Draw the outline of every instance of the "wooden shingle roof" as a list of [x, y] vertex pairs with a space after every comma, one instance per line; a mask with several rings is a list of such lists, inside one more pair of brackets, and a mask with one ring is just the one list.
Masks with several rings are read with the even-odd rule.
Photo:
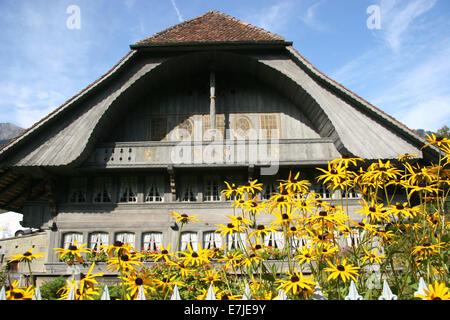
[[168, 28], [145, 39], [136, 43], [135, 46], [147, 46], [191, 44], [218, 43], [241, 43], [245, 42], [252, 43], [265, 43], [269, 42], [282, 43], [287, 41], [283, 37], [270, 32], [237, 19], [233, 17], [218, 11], [213, 10], [204, 14]]

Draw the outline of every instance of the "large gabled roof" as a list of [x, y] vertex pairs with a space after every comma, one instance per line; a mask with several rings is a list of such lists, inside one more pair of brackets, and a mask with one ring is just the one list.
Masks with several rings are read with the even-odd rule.
[[240, 43], [287, 43], [283, 37], [270, 32], [237, 19], [233, 17], [218, 11], [213, 10], [204, 14], [168, 28], [136, 43], [133, 47], [164, 46], [189, 44]]

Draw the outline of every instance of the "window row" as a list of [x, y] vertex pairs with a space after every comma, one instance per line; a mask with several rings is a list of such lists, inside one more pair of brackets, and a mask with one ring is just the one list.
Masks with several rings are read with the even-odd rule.
[[[197, 251], [199, 245], [204, 249], [209, 249], [224, 248], [228, 250], [237, 249], [242, 249], [244, 245], [247, 245], [246, 234], [242, 233], [234, 233], [223, 238], [221, 234], [213, 231], [208, 231], [199, 233], [186, 231], [181, 233], [180, 242], [178, 250], [182, 251], [187, 250], [190, 244], [192, 250]], [[132, 232], [120, 232], [115, 234], [113, 241], [110, 241], [108, 233], [104, 232], [89, 233], [87, 244], [88, 248], [95, 252], [100, 252], [101, 245], [108, 245], [117, 241], [130, 245], [136, 249], [136, 234]], [[158, 251], [164, 245], [163, 232], [147, 232], [142, 234], [141, 239], [141, 251], [152, 252]], [[265, 236], [263, 240], [263, 245], [274, 248], [284, 249], [285, 245], [285, 239], [283, 233], [279, 231], [274, 231]], [[85, 242], [82, 233], [65, 233], [63, 237], [63, 248], [67, 249], [77, 241], [78, 245]], [[364, 230], [361, 234], [357, 233], [352, 235], [348, 235], [344, 238], [336, 235], [336, 238], [345, 245], [350, 246], [359, 245], [360, 237], [364, 235]], [[310, 239], [291, 237], [291, 246], [295, 248], [302, 248], [312, 241]]]
[[[110, 203], [116, 201], [122, 203], [134, 203], [139, 202], [138, 195], [143, 190], [143, 201], [147, 203], [165, 202], [165, 191], [168, 184], [163, 176], [150, 176], [145, 178], [144, 185], [142, 188], [137, 177], [129, 176], [121, 177], [116, 188], [115, 183], [111, 177], [96, 177], [94, 180], [92, 193], [92, 200], [88, 200], [88, 187], [87, 178], [83, 177], [72, 178], [70, 181], [68, 202], [73, 203], [86, 203], [91, 201], [94, 203]], [[184, 176], [176, 183], [177, 191], [177, 199], [182, 202], [195, 202], [200, 201], [213, 202], [229, 200], [222, 195], [221, 191], [225, 189], [225, 185], [220, 177], [205, 177], [201, 183], [198, 183], [197, 177]], [[263, 190], [259, 194], [258, 198], [262, 200], [269, 200], [272, 195], [279, 192], [278, 188], [279, 184], [274, 178], [274, 181], [263, 182]], [[327, 189], [322, 185], [317, 185], [311, 190], [319, 193], [325, 200], [334, 197], [333, 191]], [[352, 190], [349, 193], [349, 198], [358, 198], [361, 196], [356, 192]], [[114, 197], [115, 189], [118, 194]], [[202, 196], [200, 200], [200, 192]]]

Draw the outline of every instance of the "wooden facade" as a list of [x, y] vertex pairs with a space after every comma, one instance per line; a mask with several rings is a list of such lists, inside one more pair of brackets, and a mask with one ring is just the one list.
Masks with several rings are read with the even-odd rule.
[[[260, 196], [267, 197], [273, 189], [277, 179], [286, 178], [290, 171], [300, 170], [304, 178], [313, 181], [316, 173], [314, 168], [343, 155], [350, 155], [367, 159], [395, 159], [401, 154], [414, 153], [424, 160], [434, 159], [433, 149], [421, 151], [424, 140], [400, 123], [318, 71], [281, 37], [244, 23], [217, 11], [213, 11], [182, 23], [131, 46], [131, 51], [106, 74], [0, 150], [0, 208], [23, 213], [25, 226], [48, 230], [50, 238], [47, 268], [54, 271], [58, 262], [51, 249], [63, 246], [75, 238], [93, 245], [117, 240], [128, 241], [138, 248], [176, 242], [177, 229], [169, 212], [174, 211], [197, 215], [201, 222], [186, 228], [186, 238], [204, 244], [214, 239], [215, 224], [223, 223], [225, 215], [233, 212], [230, 199], [224, 199], [220, 192], [226, 180], [241, 184], [253, 179], [262, 181], [266, 188]], [[332, 196], [315, 184], [312, 189], [322, 193], [325, 198]]]

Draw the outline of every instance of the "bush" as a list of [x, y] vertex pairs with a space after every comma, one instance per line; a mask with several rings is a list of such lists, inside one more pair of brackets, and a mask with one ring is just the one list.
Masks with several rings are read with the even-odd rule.
[[62, 288], [66, 285], [66, 280], [64, 276], [61, 276], [57, 278], [49, 281], [44, 282], [40, 287], [41, 294], [42, 298], [42, 300], [56, 300], [60, 298], [60, 294], [57, 293], [58, 290]]

